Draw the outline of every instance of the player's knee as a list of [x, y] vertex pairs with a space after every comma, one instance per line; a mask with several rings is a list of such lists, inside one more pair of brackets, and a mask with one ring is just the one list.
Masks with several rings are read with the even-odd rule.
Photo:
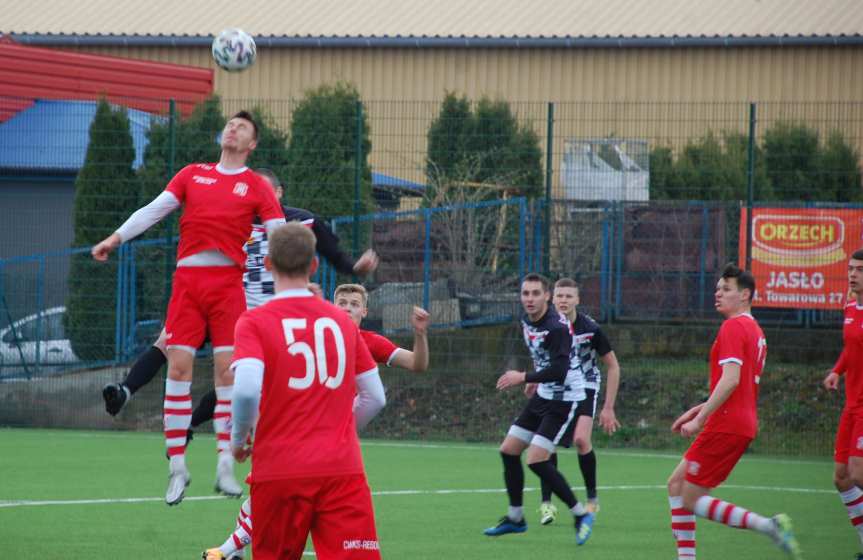
[[696, 494], [684, 491], [682, 493], [683, 507], [690, 511], [694, 511], [696, 502], [698, 501], [699, 496]]
[[[858, 487], [863, 488], [863, 469], [853, 469], [849, 474], [849, 476], [843, 481], [847, 487], [848, 482], [852, 483]], [[834, 482], [836, 482], [835, 477], [834, 478]]]
[[589, 436], [584, 436], [576, 435], [574, 440], [574, 444], [579, 454], [585, 454], [590, 452], [592, 448], [591, 445], [591, 440]]
[[670, 476], [667, 481], [667, 486], [669, 495], [674, 496], [680, 496], [684, 480], [684, 476], [679, 476], [677, 472], [673, 472]]

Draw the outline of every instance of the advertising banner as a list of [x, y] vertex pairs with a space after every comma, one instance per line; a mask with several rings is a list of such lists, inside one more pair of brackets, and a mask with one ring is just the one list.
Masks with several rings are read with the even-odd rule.
[[[847, 266], [851, 253], [863, 247], [863, 209], [822, 209], [754, 208], [753, 212], [752, 243], [752, 271], [755, 277], [757, 288], [753, 306], [760, 307], [827, 309], [840, 309], [844, 305], [847, 288]], [[740, 266], [745, 265], [747, 227], [746, 210], [742, 208], [739, 241]]]

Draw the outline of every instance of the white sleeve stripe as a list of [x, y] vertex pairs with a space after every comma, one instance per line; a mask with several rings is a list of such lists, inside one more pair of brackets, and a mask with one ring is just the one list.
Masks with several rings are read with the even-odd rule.
[[231, 363], [230, 369], [234, 370], [238, 367], [246, 365], [252, 366], [256, 366], [264, 370], [264, 362], [257, 358], [242, 358]]
[[727, 357], [729, 358], [724, 358], [719, 360], [718, 363], [720, 365], [724, 365], [727, 363], [736, 363], [740, 365], [743, 365], [743, 360], [739, 358], [733, 357]]
[[358, 380], [379, 373], [378, 367], [376, 365], [374, 368], [360, 373], [355, 375], [355, 378]]
[[386, 361], [386, 366], [390, 366], [395, 357], [400, 350], [402, 350], [401, 348], [397, 348], [393, 350], [393, 351]]
[[161, 220], [166, 216], [181, 206], [179, 201], [174, 194], [168, 191], [163, 191], [150, 203], [134, 212], [115, 232], [121, 237], [122, 242], [126, 242], [142, 233]]

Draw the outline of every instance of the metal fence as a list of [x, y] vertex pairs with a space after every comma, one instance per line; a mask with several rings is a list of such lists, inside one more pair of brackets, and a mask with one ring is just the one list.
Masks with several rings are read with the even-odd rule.
[[[666, 435], [669, 417], [706, 392], [706, 352], [719, 321], [711, 303], [716, 274], [727, 261], [760, 263], [758, 219], [777, 209], [806, 216], [808, 212], [849, 213], [843, 232], [853, 245], [861, 236], [851, 225], [861, 211], [860, 147], [863, 142], [863, 103], [782, 104], [628, 103], [534, 104], [473, 101], [447, 108], [440, 103], [367, 101], [319, 116], [320, 136], [347, 129], [347, 143], [300, 145], [297, 111], [307, 108], [305, 100], [223, 100], [185, 120], [169, 109], [144, 121], [130, 112], [133, 154], [123, 183], [116, 176], [81, 173], [85, 162], [106, 169], [121, 158], [104, 146], [101, 153], [89, 145], [96, 108], [83, 102], [33, 104], [41, 118], [18, 114], [0, 128], [0, 316], [0, 425], [109, 426], [97, 393], [102, 383], [117, 378], [160, 329], [170, 292], [177, 219], [168, 219], [145, 237], [124, 246], [94, 279], [87, 248], [153, 197], [182, 164], [218, 157], [217, 135], [225, 116], [240, 108], [258, 107], [265, 129], [252, 165], [273, 167], [287, 183], [288, 202], [321, 213], [353, 254], [371, 246], [383, 256], [379, 270], [366, 283], [372, 294], [365, 327], [381, 331], [410, 346], [408, 311], [416, 303], [433, 312], [432, 372], [423, 376], [386, 372], [391, 404], [371, 430], [387, 437], [497, 439], [520, 403], [519, 396], [493, 394], [493, 379], [504, 367], [524, 360], [515, 319], [519, 314], [518, 279], [528, 270], [575, 277], [581, 285], [582, 309], [603, 322], [621, 358], [624, 380], [618, 406], [626, 428], [612, 443], [670, 448], [679, 444]], [[828, 450], [838, 402], [818, 391], [817, 380], [841, 344], [839, 304], [775, 306], [756, 308], [756, 316], [768, 330], [775, 383], [765, 375], [762, 448], [773, 452], [814, 453]], [[142, 391], [119, 424], [126, 428], [158, 428], [160, 387]], [[69, 347], [62, 315], [71, 304], [99, 348], [90, 356], [76, 356]], [[816, 251], [817, 268], [803, 257], [790, 268], [820, 271], [817, 284], [843, 284], [843, 273], [820, 262], [837, 250], [826, 245]], [[343, 278], [325, 265], [317, 278], [328, 295]], [[41, 407], [62, 392], [74, 406], [47, 414]], [[81, 187], [85, 178], [96, 177], [97, 189]]]

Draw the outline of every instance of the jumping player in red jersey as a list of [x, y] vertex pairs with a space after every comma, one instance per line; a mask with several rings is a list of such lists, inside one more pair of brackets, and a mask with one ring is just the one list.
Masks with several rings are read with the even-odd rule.
[[253, 556], [258, 560], [300, 559], [310, 532], [318, 559], [380, 559], [370, 491], [364, 473], [353, 408], [357, 392], [383, 393], [377, 367], [356, 326], [344, 311], [313, 295], [306, 287], [316, 267], [314, 234], [301, 224], [291, 223], [276, 230], [269, 238], [269, 261], [277, 293], [267, 304], [244, 313], [236, 325], [233, 369], [236, 377], [232, 407], [233, 421], [231, 440], [234, 457], [243, 462], [252, 452], [245, 444], [258, 414], [250, 486], [257, 520], [252, 537]]
[[[170, 462], [166, 503], [172, 506], [181, 502], [191, 477], [185, 463], [186, 436], [192, 413], [190, 390], [195, 352], [208, 334], [213, 346], [214, 379], [218, 400], [230, 403], [234, 375], [229, 369], [234, 340], [234, 324], [246, 308], [242, 277], [246, 257], [243, 248], [251, 233], [253, 219], [258, 215], [270, 230], [284, 223], [284, 215], [271, 187], [259, 176], [247, 168], [245, 162], [257, 143], [257, 126], [250, 113], [243, 111], [230, 118], [222, 133], [220, 162], [188, 165], [173, 177], [164, 191], [151, 203], [135, 212], [117, 231], [93, 247], [92, 254], [96, 260], [105, 261], [114, 249], [142, 233], [170, 213], [182, 206], [177, 263], [166, 320], [168, 364], [164, 406], [165, 439]], [[243, 491], [233, 476], [234, 463], [229, 450], [230, 413], [226, 412], [214, 420], [219, 452], [215, 489], [227, 495], [239, 496]]]
[[779, 547], [795, 558], [799, 557], [799, 547], [791, 529], [790, 519], [784, 513], [768, 518], [710, 496], [710, 492], [726, 479], [757, 433], [757, 406], [758, 388], [766, 357], [767, 346], [763, 331], [750, 313], [752, 297], [755, 291], [755, 282], [751, 273], [729, 263], [724, 270], [715, 290], [715, 308], [725, 319], [710, 351], [710, 396], [707, 401], [688, 410], [673, 423], [672, 430], [686, 437], [697, 436], [668, 480], [673, 535], [677, 541], [678, 559], [695, 560], [695, 515], [733, 527], [753, 530], [770, 536]]
[[[414, 307], [411, 316], [411, 322], [414, 328], [414, 338], [413, 351], [399, 347], [386, 337], [375, 332], [361, 329], [360, 333], [374, 360], [379, 364], [399, 367], [416, 372], [427, 371], [429, 359], [427, 332], [429, 317], [428, 312], [418, 307]], [[235, 560], [243, 557], [243, 550], [251, 541], [253, 525], [250, 500], [246, 499], [242, 505], [236, 521], [236, 528], [220, 547], [208, 549], [202, 553], [203, 560]], [[368, 294], [365, 288], [358, 284], [342, 284], [337, 287], [334, 293], [334, 304], [346, 312], [358, 328], [368, 312]], [[355, 399], [354, 413], [358, 429], [364, 428], [386, 403], [385, 394], [361, 393]]]
[[[863, 468], [863, 249], [852, 253], [848, 266], [849, 292], [854, 299], [845, 306], [843, 333], [843, 350], [836, 364], [822, 383], [829, 390], [838, 390], [840, 377], [844, 376], [846, 401], [841, 416], [836, 436], [834, 458], [834, 483], [845, 506], [851, 522], [863, 543]], [[857, 560], [863, 560], [863, 552], [857, 554]]]

